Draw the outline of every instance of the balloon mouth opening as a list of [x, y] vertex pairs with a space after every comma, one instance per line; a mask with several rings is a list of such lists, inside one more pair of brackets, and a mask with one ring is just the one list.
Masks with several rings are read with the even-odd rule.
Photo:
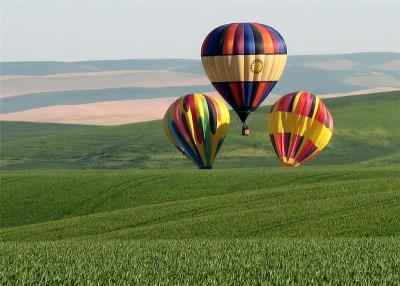
[[247, 119], [247, 118], [252, 110], [242, 110], [244, 111], [238, 110], [237, 113], [239, 117], [243, 124], [244, 123], [245, 123]]
[[281, 166], [285, 168], [294, 168], [299, 166], [301, 164], [297, 162], [296, 163], [294, 162], [281, 162]]
[[200, 166], [199, 169], [212, 169], [212, 165], [203, 165], [205, 166]]

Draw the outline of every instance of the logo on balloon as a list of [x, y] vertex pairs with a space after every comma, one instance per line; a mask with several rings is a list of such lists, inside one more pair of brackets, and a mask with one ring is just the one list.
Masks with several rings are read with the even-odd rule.
[[250, 69], [253, 73], [257, 74], [261, 72], [263, 69], [263, 63], [261, 59], [254, 59], [252, 63], [250, 65]]

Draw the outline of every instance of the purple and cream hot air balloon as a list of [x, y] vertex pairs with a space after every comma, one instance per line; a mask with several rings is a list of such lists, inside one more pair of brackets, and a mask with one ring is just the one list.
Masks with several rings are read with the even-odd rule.
[[201, 58], [204, 69], [209, 79], [217, 91], [234, 110], [238, 115], [243, 125], [242, 132], [243, 135], [249, 135], [249, 130], [246, 120], [251, 111], [255, 111], [268, 95], [274, 87], [281, 76], [285, 68], [287, 57], [287, 50], [285, 42], [281, 35], [273, 28], [263, 24], [253, 23], [233, 23], [220, 26], [211, 31], [205, 39], [201, 49]]

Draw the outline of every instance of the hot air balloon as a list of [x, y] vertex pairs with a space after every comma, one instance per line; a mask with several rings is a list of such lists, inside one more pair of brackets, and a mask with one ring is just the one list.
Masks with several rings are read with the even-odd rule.
[[249, 135], [249, 130], [246, 120], [250, 112], [255, 111], [268, 95], [274, 87], [281, 76], [285, 68], [287, 57], [287, 50], [285, 42], [281, 35], [274, 29], [266, 25], [255, 23], [233, 23], [218, 27], [210, 32], [203, 42], [201, 50], [201, 58], [204, 69], [209, 79], [217, 91], [234, 110], [238, 115], [243, 125], [242, 132], [243, 135]]
[[317, 155], [328, 143], [331, 139], [334, 127], [332, 115], [321, 99], [306, 91], [298, 91], [286, 95], [279, 99], [272, 107], [268, 117], [268, 130], [271, 142], [275, 152], [281, 162], [282, 166], [289, 167], [295, 167], [308, 161]]
[[209, 95], [201, 94], [189, 94], [181, 97], [171, 104], [164, 117], [164, 130], [168, 138], [179, 150], [196, 164], [201, 169], [211, 169], [216, 156], [220, 149], [227, 133], [230, 123], [230, 115], [226, 105], [219, 99]]

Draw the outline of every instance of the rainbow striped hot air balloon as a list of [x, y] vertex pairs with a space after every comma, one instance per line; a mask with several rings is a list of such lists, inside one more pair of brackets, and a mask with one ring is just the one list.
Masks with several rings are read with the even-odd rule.
[[281, 35], [274, 29], [266, 25], [255, 23], [233, 23], [218, 27], [209, 33], [203, 43], [201, 50], [201, 58], [204, 69], [209, 79], [217, 91], [236, 112], [241, 120], [243, 124], [242, 134], [248, 136], [249, 132], [246, 120], [250, 112], [255, 111], [268, 95], [274, 87], [281, 76], [285, 68], [287, 57], [287, 50], [285, 42]]
[[332, 115], [321, 99], [308, 92], [302, 91], [287, 94], [278, 100], [272, 107], [268, 117], [268, 130], [271, 142], [275, 152], [280, 160], [283, 166], [295, 167], [306, 162], [317, 155], [328, 143], [332, 136], [334, 127]]
[[164, 130], [168, 138], [177, 148], [197, 165], [200, 169], [210, 169], [224, 140], [230, 124], [230, 114], [225, 104], [220, 100], [214, 97], [203, 94], [189, 94], [181, 97], [171, 104], [164, 117]]

